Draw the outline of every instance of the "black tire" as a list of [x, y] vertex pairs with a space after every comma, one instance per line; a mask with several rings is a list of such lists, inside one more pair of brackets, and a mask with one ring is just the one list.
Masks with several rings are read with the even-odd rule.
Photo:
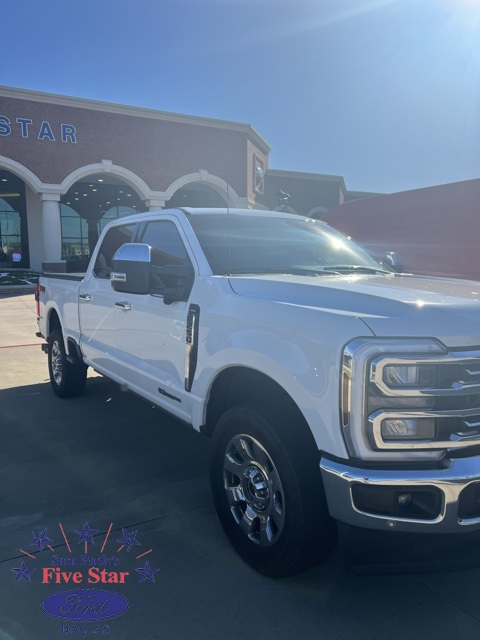
[[213, 435], [210, 475], [212, 494], [221, 524], [234, 549], [254, 569], [270, 577], [283, 577], [294, 574], [317, 564], [332, 550], [336, 537], [336, 527], [328, 512], [318, 461], [318, 453], [301, 429], [297, 430], [298, 416], [290, 410], [264, 412], [256, 407], [237, 407], [229, 410], [220, 418]]
[[72, 363], [68, 361], [62, 334], [59, 329], [55, 329], [50, 335], [48, 339], [48, 366], [51, 385], [54, 392], [59, 398], [67, 398], [76, 396], [82, 394], [85, 389], [87, 374], [87, 366], [82, 363]]

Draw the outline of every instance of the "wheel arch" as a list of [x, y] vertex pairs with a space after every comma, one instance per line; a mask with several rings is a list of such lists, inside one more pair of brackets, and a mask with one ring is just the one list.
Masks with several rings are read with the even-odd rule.
[[205, 423], [201, 429], [202, 433], [208, 437], [212, 437], [216, 425], [221, 415], [230, 408], [244, 405], [261, 404], [264, 409], [267, 402], [274, 402], [276, 407], [280, 406], [286, 410], [291, 411], [295, 421], [295, 428], [298, 432], [313, 449], [318, 450], [315, 439], [306, 419], [298, 405], [287, 391], [279, 384], [266, 374], [255, 369], [244, 366], [233, 366], [222, 370], [213, 381], [211, 385], [205, 412]]
[[47, 340], [54, 330], [59, 330], [63, 338], [66, 351], [68, 356], [72, 357], [77, 362], [81, 362], [82, 360], [81, 352], [77, 343], [72, 337], [66, 338], [63, 329], [59, 313], [56, 308], [52, 306], [48, 313], [46, 328], [46, 336]]
[[48, 338], [54, 330], [59, 329], [63, 336], [63, 330], [59, 314], [55, 307], [51, 307], [48, 313], [47, 319], [46, 332], [46, 338]]

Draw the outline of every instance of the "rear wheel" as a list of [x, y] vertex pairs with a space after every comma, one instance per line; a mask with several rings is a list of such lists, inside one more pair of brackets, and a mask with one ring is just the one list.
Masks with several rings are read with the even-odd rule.
[[317, 563], [332, 549], [335, 538], [335, 526], [328, 513], [316, 454], [302, 438], [302, 431], [295, 428], [296, 415], [288, 410], [265, 413], [257, 408], [240, 407], [228, 410], [220, 419], [214, 431], [211, 467], [211, 487], [218, 515], [225, 532], [234, 548], [245, 561], [258, 571], [271, 577], [281, 577], [294, 574]]
[[54, 392], [58, 397], [65, 398], [80, 395], [84, 391], [86, 382], [87, 372], [87, 366], [82, 363], [73, 363], [68, 361], [62, 334], [59, 329], [54, 329], [48, 339], [48, 366], [51, 384]]

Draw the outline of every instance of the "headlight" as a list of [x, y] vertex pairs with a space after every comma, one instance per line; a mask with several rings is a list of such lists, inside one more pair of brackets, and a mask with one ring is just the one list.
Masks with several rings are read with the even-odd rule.
[[427, 365], [417, 365], [413, 366], [399, 365], [389, 365], [384, 368], [383, 374], [384, 382], [390, 387], [428, 387], [435, 385], [435, 367]]
[[342, 423], [347, 445], [352, 456], [363, 459], [403, 459], [410, 458], [428, 459], [441, 457], [447, 449], [480, 445], [480, 351], [472, 352], [449, 351], [436, 340], [384, 340], [365, 339], [351, 342], [344, 350], [342, 373]]

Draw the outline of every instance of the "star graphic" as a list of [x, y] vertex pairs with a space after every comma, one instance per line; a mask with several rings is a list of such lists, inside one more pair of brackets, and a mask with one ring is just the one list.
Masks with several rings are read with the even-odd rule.
[[141, 574], [141, 576], [139, 582], [140, 583], [147, 579], [154, 583], [155, 583], [155, 581], [154, 574], [159, 571], [161, 570], [159, 569], [152, 569], [150, 566], [148, 561], [146, 561], [145, 564], [144, 568], [137, 568], [134, 570]]
[[79, 536], [78, 544], [84, 541], [87, 541], [94, 544], [93, 536], [99, 531], [98, 529], [94, 530], [89, 528], [88, 522], [85, 522], [83, 529], [78, 530], [74, 530]]
[[29, 545], [30, 546], [38, 545], [39, 550], [42, 551], [44, 545], [47, 546], [49, 545], [47, 544], [53, 541], [47, 537], [46, 533], [47, 529], [46, 528], [43, 532], [39, 533], [32, 529], [32, 533], [34, 538]]
[[25, 561], [22, 561], [22, 565], [18, 568], [14, 568], [10, 569], [12, 571], [17, 573], [16, 580], [14, 581], [18, 582], [22, 578], [31, 583], [31, 579], [29, 574], [33, 573], [36, 569], [35, 568], [28, 570], [25, 564]]
[[131, 550], [132, 546], [141, 546], [140, 542], [136, 540], [136, 536], [138, 531], [133, 532], [135, 533], [130, 533], [123, 528], [122, 527], [123, 536], [119, 539], [117, 539], [117, 542], [123, 542], [127, 548], [127, 552]]

